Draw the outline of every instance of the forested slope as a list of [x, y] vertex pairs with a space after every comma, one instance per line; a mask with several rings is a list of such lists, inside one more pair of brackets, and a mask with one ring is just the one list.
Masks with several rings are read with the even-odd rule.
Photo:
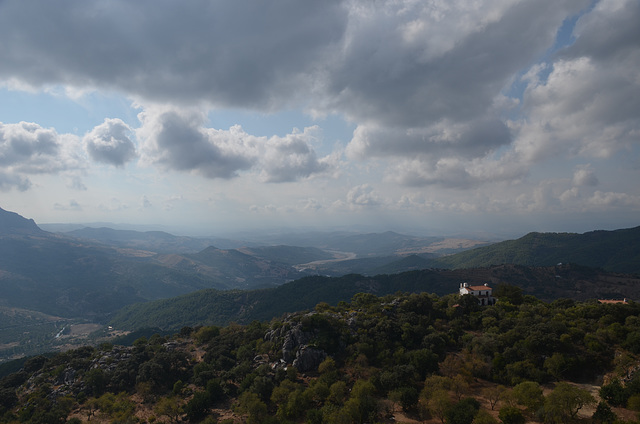
[[26, 362], [22, 370], [0, 379], [1, 401], [0, 422], [50, 423], [57, 422], [104, 422], [347, 423], [414, 421], [449, 424], [538, 422], [542, 423], [603, 422], [632, 423], [640, 396], [640, 318], [640, 304], [604, 304], [566, 300], [546, 303], [522, 294], [516, 286], [504, 286], [497, 305], [481, 308], [471, 296], [448, 295], [441, 297], [426, 293], [378, 296], [361, 293], [335, 307], [320, 302], [312, 312], [296, 313], [272, 322], [254, 322], [246, 326], [184, 328], [174, 336], [139, 339], [130, 347], [105, 344], [62, 353], [50, 358], [36, 357]]
[[489, 246], [477, 248], [439, 259], [438, 263], [443, 267], [462, 268], [470, 268], [504, 264], [514, 264], [530, 266], [550, 266], [560, 263], [574, 263], [591, 267], [598, 267], [611, 272], [640, 273], [640, 227], [610, 231], [593, 231], [582, 234], [568, 233], [530, 233], [516, 240], [503, 241]]
[[321, 301], [335, 306], [342, 301], [349, 301], [355, 293], [366, 292], [380, 296], [400, 292], [426, 292], [442, 295], [457, 292], [460, 282], [487, 283], [495, 287], [505, 283], [518, 286], [524, 293], [549, 301], [561, 298], [572, 298], [578, 300], [605, 298], [621, 299], [625, 298], [640, 299], [640, 278], [619, 274], [612, 274], [585, 267], [567, 264], [562, 266], [546, 267], [529, 267], [513, 265], [504, 265], [486, 268], [448, 270], [440, 269], [427, 269], [388, 275], [366, 276], [352, 274], [341, 277], [327, 277], [317, 276], [307, 277], [270, 289], [239, 291], [204, 290], [174, 298], [133, 305], [124, 308], [113, 317], [110, 324], [118, 329], [131, 330], [146, 327], [158, 327], [165, 330], [175, 331], [186, 325], [225, 325], [231, 322], [248, 324], [253, 320], [269, 320], [283, 314], [312, 308]]

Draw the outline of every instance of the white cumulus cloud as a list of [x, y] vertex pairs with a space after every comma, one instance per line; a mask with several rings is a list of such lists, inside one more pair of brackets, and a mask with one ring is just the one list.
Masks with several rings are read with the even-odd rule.
[[87, 150], [92, 159], [99, 162], [110, 164], [116, 166], [122, 166], [129, 161], [136, 157], [136, 152], [135, 147], [128, 135], [133, 130], [120, 119], [110, 119], [106, 118], [104, 122], [85, 135], [83, 139], [86, 145]]
[[67, 171], [85, 168], [85, 160], [80, 153], [78, 138], [74, 135], [64, 134], [58, 134], [53, 128], [44, 128], [35, 123], [25, 122], [14, 124], [5, 124], [0, 122], [0, 165], [2, 169], [0, 173], [0, 187], [7, 189], [14, 187], [24, 191], [31, 186], [30, 175], [47, 174], [57, 174]]

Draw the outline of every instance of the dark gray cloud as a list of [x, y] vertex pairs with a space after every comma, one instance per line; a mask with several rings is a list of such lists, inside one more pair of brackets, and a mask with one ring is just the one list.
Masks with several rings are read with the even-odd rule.
[[58, 135], [55, 130], [43, 128], [38, 125], [33, 123], [22, 122], [17, 124], [4, 124], [0, 123], [0, 165], [4, 166], [19, 167], [25, 171], [34, 173], [41, 172], [48, 172], [55, 164], [50, 159], [55, 157], [59, 153], [60, 147], [58, 140]]
[[566, 16], [588, 5], [588, 0], [531, 0], [512, 2], [488, 0], [475, 5], [404, 1], [386, 2], [331, 0], [321, 2], [277, 0], [265, 3], [240, 0], [178, 2], [145, 0], [134, 2], [115, 0], [108, 3], [76, 0], [61, 7], [48, 1], [25, 2], [10, 0], [0, 4], [0, 56], [0, 75], [37, 85], [56, 84], [109, 87], [150, 100], [189, 103], [204, 101], [220, 106], [271, 108], [310, 102], [309, 107], [324, 112], [337, 110], [359, 123], [375, 122], [383, 126], [425, 127], [444, 119], [454, 122], [482, 119], [495, 97], [516, 72], [532, 63], [552, 44], [558, 27]]
[[122, 0], [104, 2], [76, 0], [60, 5], [45, 1], [25, 2], [10, 0], [0, 3], [0, 58], [0, 75], [6, 79], [17, 78], [33, 85], [62, 84], [113, 88], [151, 100], [179, 102], [208, 101], [217, 105], [268, 108], [288, 102], [322, 58], [326, 48], [339, 40], [347, 24], [347, 15], [340, 1], [330, 0], [320, 2], [279, 0], [260, 2], [245, 0], [197, 0], [188, 2], [144, 0], [133, 2]]
[[0, 190], [5, 191], [15, 188], [21, 191], [25, 191], [29, 189], [32, 185], [30, 180], [19, 175], [14, 174], [0, 171]]
[[[479, 119], [491, 108], [495, 98], [517, 72], [535, 61], [553, 42], [558, 28], [567, 15], [588, 5], [588, 1], [580, 0], [557, 1], [544, 0], [513, 2], [482, 2], [477, 7], [416, 2], [406, 2], [406, 9], [395, 10], [394, 3], [372, 3], [367, 12], [355, 18], [354, 28], [343, 52], [329, 76], [328, 86], [337, 109], [345, 111], [357, 122], [366, 122], [373, 119], [386, 126], [423, 127], [445, 118], [455, 122]], [[410, 36], [406, 34], [412, 22], [421, 22], [420, 29]]]
[[99, 162], [110, 164], [116, 166], [122, 166], [127, 162], [135, 158], [136, 154], [135, 146], [127, 135], [132, 132], [131, 128], [119, 119], [107, 119], [84, 136], [83, 140], [86, 144], [87, 151], [92, 159]]
[[516, 151], [527, 161], [536, 162], [559, 156], [581, 156], [606, 158], [621, 150], [630, 150], [639, 143], [640, 121], [637, 116], [640, 109], [640, 37], [635, 36], [640, 18], [640, 6], [636, 0], [601, 0], [591, 12], [581, 17], [576, 26], [577, 41], [545, 68], [535, 68], [527, 77], [527, 88], [523, 97], [522, 110], [526, 117], [523, 121], [515, 145]]
[[595, 7], [594, 11], [581, 17], [574, 30], [575, 42], [568, 48], [558, 53], [559, 58], [573, 58], [588, 56], [597, 61], [609, 63], [613, 61], [624, 60], [627, 55], [637, 52], [640, 41], [640, 25], [638, 25], [640, 17], [640, 2], [634, 0], [614, 1], [601, 0]]
[[[599, 0], [591, 10], [591, 0], [485, 0], [473, 2], [445, 2], [344, 0], [251, 2], [239, 0], [177, 2], [148, 0], [105, 2], [73, 0], [62, 7], [54, 2], [6, 0], [0, 4], [0, 79], [44, 87], [57, 84], [80, 88], [113, 89], [137, 99], [144, 110], [137, 134], [143, 160], [167, 169], [195, 173], [210, 178], [229, 178], [251, 171], [267, 182], [294, 181], [329, 172], [333, 166], [327, 158], [316, 157], [312, 132], [269, 138], [249, 135], [239, 126], [226, 129], [207, 128], [205, 107], [232, 107], [274, 111], [302, 107], [321, 116], [335, 112], [357, 126], [346, 150], [352, 159], [387, 158], [394, 162], [386, 177], [403, 185], [472, 188], [478, 184], [522, 178], [535, 163], [560, 157], [605, 157], [638, 144], [640, 99], [640, 5], [637, 0]], [[120, 137], [87, 149], [93, 158], [120, 166], [133, 157], [131, 140]], [[28, 149], [46, 149], [46, 136], [41, 145], [12, 146], [0, 160], [32, 166], [32, 173], [38, 170], [37, 158]], [[575, 28], [576, 43], [555, 55], [548, 54], [564, 21], [583, 12]], [[514, 82], [526, 87], [524, 94], [508, 91]]]
[[152, 108], [140, 114], [142, 125], [137, 131], [138, 138], [143, 142], [144, 161], [160, 165], [168, 169], [179, 171], [195, 172], [207, 178], [232, 178], [238, 176], [239, 172], [253, 170], [259, 172], [264, 182], [290, 182], [328, 171], [330, 167], [329, 158], [318, 159], [312, 144], [318, 138], [318, 129], [313, 127], [281, 137], [259, 137], [248, 134], [238, 125], [226, 130], [215, 129], [206, 127], [206, 116], [197, 110], [181, 110], [170, 108]]
[[511, 142], [511, 135], [509, 130], [501, 120], [493, 118], [458, 123], [445, 120], [435, 123], [429, 127], [404, 129], [392, 127], [385, 127], [361, 125], [355, 131], [347, 152], [352, 155], [358, 157], [376, 156], [381, 157], [390, 156], [413, 156], [417, 154], [427, 154], [437, 157], [453, 155], [469, 158], [483, 156], [495, 149]]
[[237, 176], [237, 172], [251, 168], [256, 160], [255, 150], [251, 143], [246, 143], [242, 136], [234, 139], [233, 132], [226, 133], [222, 131], [208, 130], [203, 127], [205, 120], [204, 114], [194, 111], [181, 112], [176, 110], [160, 110], [141, 113], [142, 126], [138, 131], [138, 137], [143, 140], [145, 152], [148, 160], [169, 169], [180, 171], [195, 171], [208, 178], [230, 178]]

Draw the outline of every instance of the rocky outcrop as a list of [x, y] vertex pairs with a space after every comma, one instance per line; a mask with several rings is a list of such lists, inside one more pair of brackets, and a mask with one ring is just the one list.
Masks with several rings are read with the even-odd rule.
[[298, 371], [302, 372], [306, 372], [313, 371], [317, 370], [319, 365], [325, 360], [327, 356], [326, 352], [322, 350], [307, 346], [301, 346], [296, 353], [296, 357], [292, 364]]
[[310, 345], [316, 335], [314, 331], [303, 331], [303, 325], [299, 322], [286, 321], [281, 327], [269, 331], [265, 334], [264, 339], [276, 343], [282, 343], [282, 362], [277, 364], [278, 366], [282, 363], [294, 366], [299, 372], [307, 372], [316, 370], [321, 362], [327, 357], [327, 353], [321, 349], [316, 348]]

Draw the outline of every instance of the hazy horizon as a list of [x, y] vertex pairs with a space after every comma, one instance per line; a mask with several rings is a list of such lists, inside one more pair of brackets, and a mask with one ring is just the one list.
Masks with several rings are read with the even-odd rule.
[[262, 227], [212, 228], [192, 226], [178, 223], [173, 224], [139, 224], [122, 222], [118, 223], [101, 221], [92, 222], [60, 223], [51, 222], [40, 223], [36, 221], [36, 224], [47, 231], [64, 232], [86, 227], [95, 228], [105, 227], [118, 230], [149, 231], [162, 231], [179, 236], [199, 237], [242, 238], [249, 240], [266, 236], [275, 236], [293, 234], [303, 234], [341, 232], [359, 234], [393, 232], [415, 236], [464, 237], [481, 240], [494, 241], [520, 237], [532, 232], [582, 233], [600, 230], [614, 230], [637, 227], [637, 225], [588, 228], [578, 225], [567, 225], [567, 229], [558, 227], [553, 229], [535, 228], [494, 228], [490, 229], [469, 227], [461, 228], [435, 228], [404, 226], [399, 225], [383, 227], [363, 224], [324, 226], [284, 226]]

